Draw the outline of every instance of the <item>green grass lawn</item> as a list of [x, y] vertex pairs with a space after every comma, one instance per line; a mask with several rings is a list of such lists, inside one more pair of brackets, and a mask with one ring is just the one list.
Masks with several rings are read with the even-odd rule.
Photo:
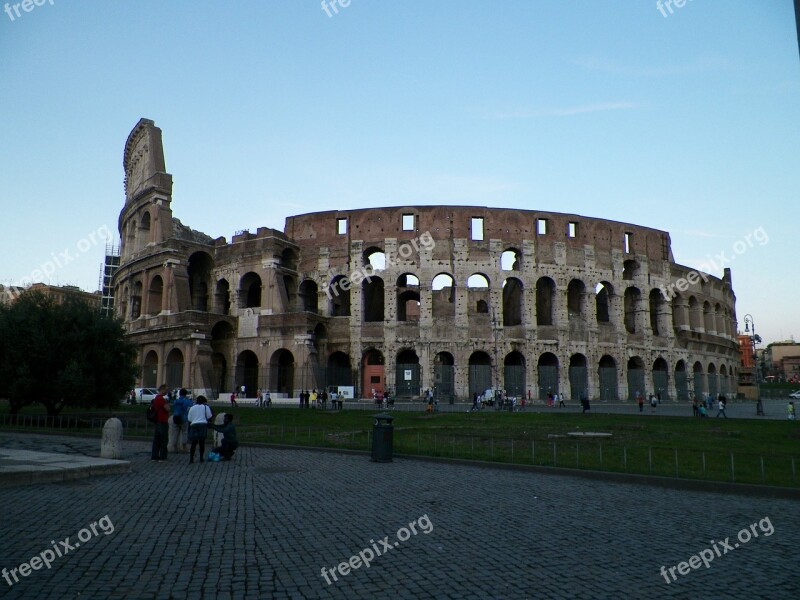
[[[500, 412], [424, 414], [420, 413], [394, 412], [393, 447], [397, 453], [659, 475], [663, 476], [798, 487], [795, 467], [800, 467], [800, 427], [797, 422], [735, 419], [722, 420], [672, 417], [642, 417], [634, 415], [512, 413]], [[235, 411], [241, 441], [367, 450], [371, 447], [374, 411], [354, 410], [337, 411], [301, 410], [294, 408], [272, 408], [238, 407]], [[142, 406], [123, 406], [114, 413], [124, 419], [128, 435], [150, 435]], [[82, 423], [80, 430], [97, 431], [112, 411], [96, 411], [94, 424]], [[575, 438], [566, 434], [586, 431], [611, 433], [610, 438]], [[24, 411], [25, 415], [44, 414], [41, 410], [31, 408]], [[0, 417], [8, 412], [7, 406], [0, 404]], [[214, 407], [214, 411], [224, 411], [228, 407]], [[64, 413], [65, 418], [75, 415], [73, 411]]]

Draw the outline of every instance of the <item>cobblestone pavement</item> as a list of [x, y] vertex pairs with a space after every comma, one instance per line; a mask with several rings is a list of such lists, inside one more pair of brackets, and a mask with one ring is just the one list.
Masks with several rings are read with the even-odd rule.
[[[166, 463], [149, 462], [149, 443], [127, 442], [124, 459], [132, 461], [132, 473], [2, 490], [0, 567], [10, 571], [68, 537], [74, 548], [10, 586], [1, 578], [2, 598], [486, 598], [798, 598], [800, 583], [797, 570], [800, 555], [799, 502], [732, 495], [681, 491], [504, 470], [400, 460], [387, 464], [374, 464], [362, 455], [241, 447], [233, 462], [190, 464], [186, 455], [171, 455]], [[725, 538], [733, 545], [738, 532], [767, 517], [775, 532], [769, 537], [757, 526], [760, 536], [692, 571], [667, 585], [659, 568], [674, 566]], [[0, 434], [0, 447], [97, 454], [98, 440]], [[375, 545], [381, 550], [385, 535], [392, 550], [328, 584], [320, 573]], [[407, 532], [398, 530], [415, 520], [417, 533], [400, 542]], [[98, 521], [97, 536], [81, 529]], [[421, 517], [426, 515], [432, 528], [426, 535]]]

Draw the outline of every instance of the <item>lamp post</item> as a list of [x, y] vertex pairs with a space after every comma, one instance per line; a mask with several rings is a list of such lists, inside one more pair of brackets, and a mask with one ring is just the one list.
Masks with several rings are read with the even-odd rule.
[[760, 339], [757, 335], [753, 318], [749, 313], [744, 316], [745, 329], [745, 333], [750, 333], [751, 347], [752, 353], [753, 382], [756, 388], [756, 398], [760, 403], [759, 375], [758, 372], [756, 345]]

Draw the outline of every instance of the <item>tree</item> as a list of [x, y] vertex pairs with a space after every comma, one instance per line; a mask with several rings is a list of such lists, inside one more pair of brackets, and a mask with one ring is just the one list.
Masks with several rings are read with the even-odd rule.
[[16, 414], [24, 407], [38, 402], [46, 408], [48, 415], [58, 415], [64, 407], [89, 408], [109, 408], [117, 406], [126, 391], [132, 387], [135, 375], [135, 348], [124, 339], [124, 331], [119, 321], [104, 315], [79, 300], [67, 299], [62, 305], [38, 292], [25, 292], [11, 305], [0, 306], [0, 397], [9, 399], [12, 414]]

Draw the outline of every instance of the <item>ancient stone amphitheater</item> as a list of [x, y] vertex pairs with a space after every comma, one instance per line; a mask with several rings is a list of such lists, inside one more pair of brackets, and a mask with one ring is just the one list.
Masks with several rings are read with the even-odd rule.
[[140, 351], [140, 386], [185, 386], [213, 398], [244, 385], [249, 396], [260, 388], [291, 398], [304, 389], [351, 385], [362, 398], [387, 388], [398, 397], [417, 397], [428, 387], [444, 400], [463, 400], [487, 389], [503, 389], [509, 395], [539, 399], [556, 392], [576, 400], [582, 394], [599, 401], [629, 401], [638, 393], [659, 393], [663, 401], [688, 399], [695, 394], [735, 393], [739, 358], [735, 335], [735, 298], [728, 269], [721, 279], [674, 263], [668, 232], [626, 223], [546, 211], [462, 206], [403, 206], [356, 210], [334, 210], [287, 217], [283, 231], [266, 228], [215, 239], [186, 227], [172, 215], [172, 177], [166, 172], [160, 130], [143, 118], [127, 139], [124, 158], [126, 201], [119, 218], [122, 263], [114, 278], [116, 311]]

